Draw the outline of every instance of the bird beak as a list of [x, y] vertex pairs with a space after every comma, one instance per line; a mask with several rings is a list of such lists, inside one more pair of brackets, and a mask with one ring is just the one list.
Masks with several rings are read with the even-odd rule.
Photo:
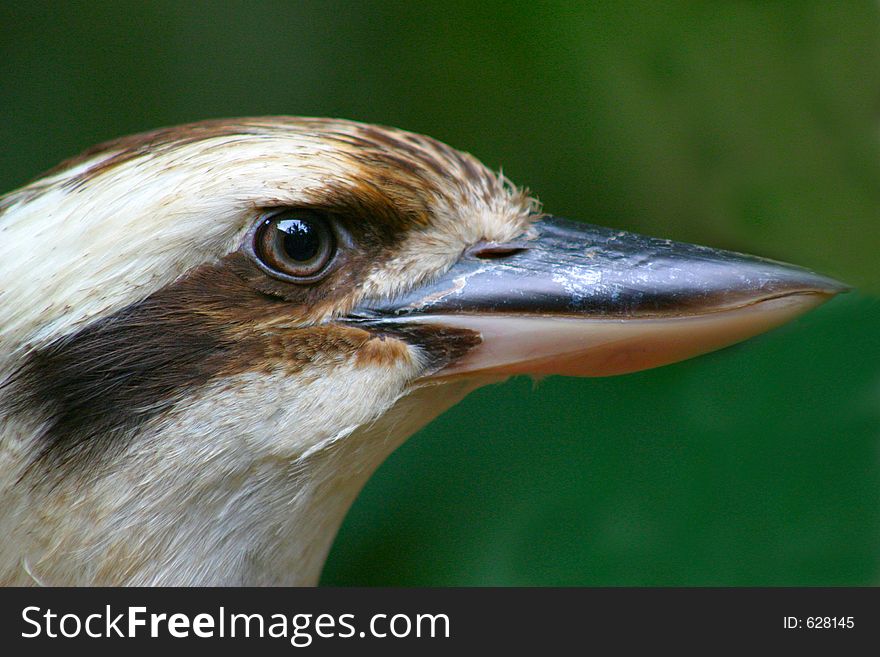
[[521, 242], [503, 244], [481, 243], [467, 250], [453, 267], [438, 278], [399, 297], [363, 305], [356, 312], [358, 320], [378, 329], [416, 325], [463, 328], [480, 334], [481, 344], [435, 373], [433, 377], [512, 374], [598, 376], [627, 373], [678, 361], [720, 348], [771, 329], [815, 307], [848, 288], [841, 283], [799, 267], [748, 255], [660, 239], [550, 217], [539, 220]]

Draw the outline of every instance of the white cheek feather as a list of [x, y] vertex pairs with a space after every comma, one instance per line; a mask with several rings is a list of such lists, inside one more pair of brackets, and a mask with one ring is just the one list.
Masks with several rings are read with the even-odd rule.
[[[344, 362], [328, 368], [322, 363], [291, 376], [280, 370], [272, 374], [251, 372], [215, 381], [195, 396], [178, 405], [174, 412], [156, 421], [143, 432], [145, 436], [163, 437], [163, 451], [178, 450], [195, 464], [223, 449], [233, 458], [276, 458], [292, 463], [306, 458], [319, 447], [343, 436], [355, 427], [369, 423], [384, 412], [404, 392], [409, 381], [421, 371], [417, 354], [413, 352], [409, 359], [399, 360], [393, 365], [373, 365]], [[220, 435], [220, 442], [203, 435], [208, 427]], [[166, 434], [175, 434], [170, 445]], [[146, 452], [153, 453], [152, 447], [147, 447]], [[228, 431], [236, 436], [224, 436]]]

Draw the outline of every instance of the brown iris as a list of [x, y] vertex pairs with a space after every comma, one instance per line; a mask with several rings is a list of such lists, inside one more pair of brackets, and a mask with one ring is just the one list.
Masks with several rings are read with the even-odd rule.
[[304, 213], [288, 212], [265, 219], [257, 232], [255, 244], [257, 254], [265, 266], [286, 278], [313, 280], [323, 272], [332, 259], [336, 249], [336, 242], [328, 221], [319, 215]]

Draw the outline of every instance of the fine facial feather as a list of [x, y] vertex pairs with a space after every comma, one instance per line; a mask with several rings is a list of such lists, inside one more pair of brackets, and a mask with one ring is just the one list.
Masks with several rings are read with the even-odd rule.
[[[203, 123], [129, 137], [90, 150], [0, 201], [0, 482], [4, 498], [0, 525], [10, 530], [0, 549], [0, 582], [28, 583], [32, 577], [46, 583], [312, 583], [337, 526], [366, 477], [399, 442], [465, 392], [419, 392], [419, 376], [467, 351], [477, 340], [468, 330], [439, 337], [428, 329], [376, 335], [330, 321], [365, 298], [390, 297], [442, 272], [478, 241], [505, 242], [525, 234], [534, 218], [535, 203], [469, 156], [423, 136], [348, 122], [284, 117]], [[257, 270], [241, 250], [252, 225], [267, 212], [284, 207], [317, 209], [341, 218], [353, 238], [342, 266], [316, 287], [282, 283]]]

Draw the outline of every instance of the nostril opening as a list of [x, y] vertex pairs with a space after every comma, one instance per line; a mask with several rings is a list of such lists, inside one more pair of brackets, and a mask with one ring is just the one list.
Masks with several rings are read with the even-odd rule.
[[516, 244], [483, 244], [474, 247], [469, 253], [474, 257], [484, 259], [499, 259], [509, 257], [527, 250], [527, 247]]

